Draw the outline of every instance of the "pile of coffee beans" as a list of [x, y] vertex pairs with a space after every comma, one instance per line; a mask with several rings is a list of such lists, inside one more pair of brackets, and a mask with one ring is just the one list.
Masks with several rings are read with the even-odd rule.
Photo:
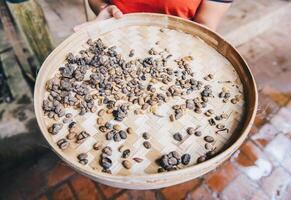
[[181, 164], [183, 165], [187, 165], [190, 163], [191, 159], [191, 155], [186, 153], [181, 156], [175, 151], [173, 151], [169, 153], [164, 155], [156, 161], [162, 167], [158, 169], [158, 173], [159, 172], [171, 171], [179, 169]]
[[[171, 122], [179, 121], [187, 111], [205, 115], [210, 125], [216, 128], [216, 134], [229, 134], [229, 129], [223, 124], [223, 120], [227, 119], [228, 115], [224, 113], [218, 114], [212, 109], [206, 109], [210, 100], [215, 97], [210, 84], [215, 78], [214, 74], [208, 74], [201, 80], [196, 79], [190, 63], [194, 59], [191, 55], [177, 59], [173, 59], [173, 55], [166, 49], [159, 51], [153, 47], [148, 51], [148, 55], [144, 58], [137, 58], [134, 48], [129, 51], [127, 60], [116, 50], [116, 46], [107, 47], [100, 38], [95, 41], [87, 40], [88, 48], [80, 51], [77, 55], [70, 53], [66, 56], [66, 61], [59, 69], [59, 73], [45, 83], [48, 94], [44, 100], [42, 107], [45, 115], [56, 122], [48, 127], [48, 132], [53, 135], [57, 135], [65, 126], [69, 129], [66, 137], [57, 141], [57, 144], [62, 151], [70, 147], [70, 141], [80, 145], [91, 135], [80, 128], [74, 120], [73, 114], [65, 111], [69, 108], [77, 110], [79, 115], [84, 115], [89, 112], [97, 115], [96, 125], [106, 140], [113, 141], [117, 143], [127, 139], [129, 135], [135, 133], [134, 129], [130, 127], [123, 128], [117, 123], [125, 121], [131, 111], [137, 115], [149, 112], [158, 117], [168, 117]], [[182, 165], [188, 165], [191, 160], [191, 155], [186, 153], [180, 156], [175, 150], [162, 156], [157, 163], [160, 165], [159, 172], [176, 170]], [[193, 136], [204, 138], [206, 153], [197, 159], [197, 163], [204, 161], [215, 154], [215, 138], [209, 135], [205, 135], [199, 128], [189, 127], [185, 129], [186, 136]], [[102, 150], [99, 161], [103, 172], [111, 173], [110, 167], [114, 164], [110, 157], [113, 153], [111, 147], [107, 146], [103, 148], [101, 144], [97, 143], [92, 146], [95, 151]], [[175, 98], [182, 98], [184, 103], [172, 106], [173, 112], [168, 116], [159, 115], [157, 108]], [[225, 104], [229, 101], [234, 105], [242, 99], [241, 95], [232, 95], [224, 86], [218, 96]], [[121, 150], [120, 146], [122, 165], [125, 169], [131, 169], [133, 163], [129, 160], [131, 153], [130, 149]], [[142, 133], [143, 146], [150, 151], [152, 147], [150, 133]], [[83, 166], [88, 164], [87, 153], [81, 153], [76, 157]], [[184, 133], [176, 132], [172, 138], [178, 142], [182, 142], [184, 138]], [[141, 163], [144, 158], [130, 158], [137, 163]], [[169, 67], [168, 61], [173, 61], [177, 67]], [[188, 97], [195, 92], [195, 97]], [[159, 45], [159, 41], [154, 44]]]

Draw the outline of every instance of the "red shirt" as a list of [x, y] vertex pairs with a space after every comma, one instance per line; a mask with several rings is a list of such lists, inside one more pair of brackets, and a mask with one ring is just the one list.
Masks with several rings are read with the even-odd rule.
[[197, 10], [202, 0], [112, 0], [111, 3], [115, 5], [125, 14], [127, 13], [144, 12], [160, 13], [178, 16], [187, 19], [191, 19], [194, 17]]

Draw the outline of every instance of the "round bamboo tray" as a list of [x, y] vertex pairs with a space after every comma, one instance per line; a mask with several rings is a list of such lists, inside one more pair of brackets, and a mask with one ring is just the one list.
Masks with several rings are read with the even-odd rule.
[[[235, 152], [246, 138], [254, 120], [257, 107], [257, 91], [254, 79], [246, 63], [234, 47], [229, 44], [220, 36], [202, 25], [175, 17], [158, 14], [139, 13], [125, 15], [121, 20], [111, 19], [100, 22], [94, 22], [89, 26], [71, 36], [62, 43], [50, 54], [41, 67], [36, 82], [34, 96], [35, 111], [38, 123], [44, 136], [53, 150], [67, 163], [79, 172], [98, 182], [116, 187], [132, 189], [152, 189], [165, 187], [184, 182], [200, 176], [215, 168]], [[102, 173], [94, 161], [97, 154], [90, 149], [98, 137], [94, 134], [87, 144], [76, 146], [67, 151], [60, 150], [56, 144], [56, 140], [65, 135], [64, 131], [57, 136], [49, 134], [47, 128], [52, 122], [44, 115], [42, 108], [42, 102], [46, 95], [45, 85], [47, 80], [52, 78], [65, 59], [68, 52], [76, 53], [84, 47], [88, 39], [97, 40], [100, 36], [106, 45], [114, 45], [127, 56], [131, 48], [135, 49], [139, 55], [145, 57], [145, 53], [158, 39], [163, 47], [167, 47], [176, 56], [186, 56], [194, 53], [194, 61], [197, 57], [196, 65], [199, 66], [199, 61], [205, 61], [209, 65], [217, 66], [205, 67], [202, 63], [196, 70], [201, 79], [203, 74], [211, 71], [222, 80], [232, 79], [240, 85], [243, 92], [243, 101], [235, 107], [229, 106], [219, 106], [218, 102], [211, 105], [215, 109], [227, 110], [234, 109], [235, 111], [228, 125], [232, 127], [229, 136], [216, 136], [218, 149], [217, 154], [209, 160], [198, 164], [191, 162], [189, 166], [175, 171], [160, 173], [155, 173], [156, 168], [151, 159], [175, 149], [181, 152], [187, 150], [195, 159], [199, 155], [202, 143], [198, 141], [188, 140], [182, 144], [167, 142], [167, 137], [153, 136], [153, 151], [141, 150], [140, 135], [130, 136], [124, 144], [135, 148], [135, 153], [146, 157], [148, 162], [132, 170], [126, 170], [121, 168], [120, 164], [114, 165], [113, 174]], [[181, 130], [190, 125], [193, 119], [197, 124], [204, 119], [187, 115], [179, 122], [175, 122], [174, 126], [169, 123], [146, 114], [147, 122], [142, 117], [130, 116], [122, 125], [135, 127], [139, 132], [155, 130], [162, 130], [171, 133]], [[87, 118], [76, 116], [78, 122], [90, 133], [97, 130], [93, 128], [90, 129], [88, 124], [96, 120], [91, 113]], [[76, 155], [82, 152], [89, 152], [89, 164], [85, 166], [77, 162]], [[161, 27], [167, 31], [166, 36], [160, 33]], [[198, 49], [196, 53], [192, 49]], [[202, 129], [208, 129], [206, 125]]]

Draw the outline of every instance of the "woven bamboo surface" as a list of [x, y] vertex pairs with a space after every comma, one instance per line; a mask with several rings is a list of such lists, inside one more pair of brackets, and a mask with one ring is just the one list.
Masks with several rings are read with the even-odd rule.
[[[254, 110], [246, 112], [246, 105], [245, 98], [236, 104], [222, 102], [218, 95], [225, 86], [233, 96], [238, 94], [247, 95], [254, 93], [247, 85], [242, 84], [241, 77], [244, 82], [249, 81], [249, 76], [245, 75], [241, 66], [233, 66], [233, 64], [241, 65], [241, 61], [230, 56], [232, 63], [224, 56], [229, 50], [225, 50], [226, 45], [222, 43], [216, 49], [212, 47], [220, 42], [210, 37], [206, 38], [207, 43], [200, 38], [199, 34], [195, 34], [195, 26], [191, 29], [191, 34], [187, 33], [190, 27], [187, 27], [176, 18], [172, 21], [158, 15], [154, 15], [158, 21], [152, 21], [152, 17], [143, 16], [144, 20], [139, 19], [134, 24], [135, 18], [124, 19], [118, 23], [112, 23], [108, 26], [102, 26], [105, 24], [93, 25], [84, 31], [74, 35], [63, 43], [63, 48], [57, 48], [44, 64], [38, 78], [35, 94], [38, 121], [46, 138], [58, 154], [76, 168], [92, 177], [98, 177], [103, 176], [98, 162], [100, 152], [92, 149], [93, 144], [97, 142], [103, 145], [112, 147], [113, 151], [111, 158], [113, 162], [111, 169], [113, 175], [134, 175], [153, 174], [157, 172], [158, 166], [154, 161], [162, 155], [174, 150], [181, 154], [188, 153], [192, 156], [190, 164], [184, 167], [195, 166], [197, 158], [206, 153], [203, 137], [209, 135], [215, 138], [214, 148], [217, 153], [226, 149], [243, 134], [242, 129], [246, 124], [246, 115], [250, 115], [248, 120], [252, 120]], [[69, 52], [76, 53], [86, 47], [85, 41], [90, 38], [94, 40], [101, 38], [107, 46], [117, 46], [117, 51], [130, 60], [128, 56], [130, 49], [135, 49], [135, 57], [144, 58], [148, 56], [148, 51], [153, 47], [158, 51], [163, 51], [166, 47], [173, 56], [172, 62], [168, 62], [168, 66], [177, 67], [173, 60], [190, 55], [194, 58], [191, 64], [196, 79], [211, 85], [215, 98], [211, 99], [204, 111], [212, 108], [217, 116], [223, 113], [228, 114], [228, 118], [222, 122], [230, 129], [230, 133], [215, 134], [215, 128], [208, 123], [209, 118], [203, 114], [198, 114], [190, 110], [185, 113], [179, 120], [170, 123], [169, 116], [172, 112], [172, 105], [185, 103], [185, 99], [175, 98], [167, 103], [160, 106], [157, 111], [160, 117], [146, 111], [138, 116], [134, 114], [132, 109], [128, 116], [122, 123], [114, 121], [109, 114], [103, 117], [114, 124], [120, 124], [122, 128], [132, 127], [135, 133], [128, 135], [127, 139], [120, 142], [106, 141], [104, 133], [100, 133], [96, 124], [97, 113], [88, 113], [81, 117], [75, 109], [68, 109], [74, 116], [79, 128], [88, 132], [90, 136], [81, 145], [70, 140], [70, 147], [63, 151], [59, 150], [55, 143], [61, 138], [65, 138], [68, 133], [67, 128], [63, 128], [57, 135], [50, 135], [45, 128], [51, 126], [54, 121], [44, 116], [41, 110], [42, 100], [48, 95], [44, 88], [45, 81], [54, 76], [64, 61], [65, 55]], [[139, 157], [145, 160], [140, 163], [132, 162], [132, 169], [124, 169], [121, 164], [121, 153], [117, 150], [122, 144], [124, 149], [131, 149], [131, 155], [129, 160], [134, 157]], [[152, 145], [152, 149], [145, 149], [142, 144], [144, 140], [141, 136], [143, 132], [147, 132], [151, 135], [150, 141]], [[81, 153], [88, 153], [89, 164], [85, 166], [78, 163], [77, 155]], [[187, 135], [186, 130], [190, 126], [202, 131], [201, 137]], [[205, 168], [200, 168], [201, 173], [208, 171], [223, 160], [215, 160], [212, 165]], [[183, 136], [183, 140], [179, 142], [174, 140], [172, 135], [179, 131]], [[103, 179], [108, 178], [105, 183], [122, 187], [120, 184], [112, 184], [110, 180], [115, 178], [111, 175], [104, 175]], [[209, 73], [214, 74], [214, 79], [209, 81], [202, 80]], [[198, 96], [199, 92], [194, 92], [186, 98], [193, 98]], [[189, 179], [179, 180], [175, 177], [176, 181], [172, 181], [172, 183], [182, 182]], [[256, 95], [247, 99], [253, 98], [256, 105]], [[224, 157], [229, 156], [231, 152], [229, 150]], [[157, 84], [155, 88], [160, 88], [161, 84]], [[159, 45], [154, 44], [159, 40]], [[135, 188], [147, 188], [137, 186]], [[160, 31], [161, 27], [165, 31]], [[230, 83], [222, 81], [232, 81]], [[168, 182], [166, 186], [172, 184]]]

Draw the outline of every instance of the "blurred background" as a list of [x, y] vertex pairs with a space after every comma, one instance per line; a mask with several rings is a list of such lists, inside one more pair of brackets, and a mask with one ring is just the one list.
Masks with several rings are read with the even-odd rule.
[[90, 11], [83, 0], [12, 0], [8, 1], [0, 0], [0, 199], [43, 199], [147, 199], [177, 200], [182, 199], [228, 199], [232, 200], [243, 199], [263, 200], [268, 199], [291, 199], [291, 36], [291, 2], [284, 0], [235, 0], [231, 8], [223, 20], [217, 31], [236, 47], [249, 64], [258, 85], [259, 95], [259, 109], [253, 126], [248, 138], [238, 151], [220, 167], [200, 178], [175, 186], [159, 190], [138, 191], [118, 189], [99, 184], [78, 174], [59, 159], [48, 147], [41, 134], [36, 121], [33, 109], [33, 89], [36, 76], [41, 64], [49, 53], [61, 42], [72, 33], [72, 27], [92, 18]]

